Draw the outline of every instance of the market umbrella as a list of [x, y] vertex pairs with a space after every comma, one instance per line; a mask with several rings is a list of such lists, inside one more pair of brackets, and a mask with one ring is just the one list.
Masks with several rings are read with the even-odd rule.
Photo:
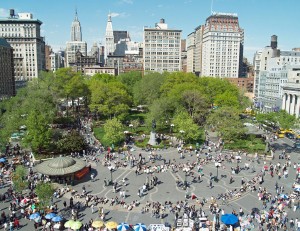
[[49, 213], [44, 217], [47, 219], [51, 219], [57, 215], [54, 213]]
[[238, 219], [236, 215], [232, 214], [225, 214], [221, 216], [221, 221], [226, 225], [233, 225], [237, 223], [238, 221]]
[[55, 222], [59, 222], [63, 220], [63, 217], [59, 216], [56, 216], [52, 218], [52, 221]]
[[284, 194], [280, 194], [280, 198], [284, 199], [288, 199], [289, 198], [288, 195]]
[[36, 219], [40, 217], [40, 214], [38, 213], [34, 213], [30, 215], [29, 219], [32, 220]]
[[76, 222], [72, 223], [70, 228], [74, 230], [77, 230], [81, 228], [82, 224], [80, 221], [74, 221]]
[[105, 224], [106, 228], [111, 229], [116, 229], [118, 225], [119, 224], [113, 221], [110, 221]]
[[117, 226], [117, 230], [120, 231], [125, 231], [129, 230], [130, 226], [129, 228], [129, 224], [125, 223], [121, 223]]
[[96, 228], [100, 228], [104, 226], [104, 222], [99, 220], [95, 220], [94, 222], [93, 220], [92, 227]]
[[147, 231], [147, 229], [146, 225], [142, 223], [139, 223], [134, 226], [134, 231]]
[[71, 228], [71, 225], [76, 221], [72, 220], [70, 220], [68, 221], [64, 224], [65, 229], [66, 228]]
[[3, 163], [7, 160], [5, 158], [0, 158], [0, 163]]

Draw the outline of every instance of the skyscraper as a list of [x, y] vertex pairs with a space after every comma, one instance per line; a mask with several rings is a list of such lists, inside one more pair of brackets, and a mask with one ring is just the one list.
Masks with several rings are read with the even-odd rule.
[[68, 67], [70, 66], [70, 63], [75, 63], [75, 59], [77, 51], [78, 51], [84, 56], [88, 55], [87, 54], [87, 43], [82, 41], [81, 25], [78, 19], [77, 10], [76, 10], [75, 14], [75, 18], [71, 26], [71, 41], [67, 42], [66, 46], [66, 50], [65, 55], [66, 55], [65, 60], [65, 66]]
[[112, 24], [111, 15], [109, 14], [106, 28], [105, 39], [105, 59], [106, 59], [108, 55], [113, 55], [115, 49], [114, 40], [114, 36]]
[[75, 12], [75, 18], [73, 22], [72, 21], [71, 30], [71, 41], [82, 41], [82, 38], [81, 25], [78, 19], [77, 9]]
[[[199, 26], [195, 29], [195, 32], [189, 35], [188, 56], [187, 60], [193, 62], [193, 64], [189, 63], [187, 64], [188, 70], [193, 72], [202, 76], [223, 77], [231, 77], [236, 78], [240, 76], [242, 66], [243, 56], [244, 30], [240, 27], [237, 14], [225, 13], [214, 13], [206, 19], [205, 25]], [[194, 39], [190, 37], [194, 35]], [[189, 57], [193, 54], [193, 58]]]
[[237, 14], [221, 13], [215, 13], [207, 18], [203, 34], [202, 57], [202, 76], [230, 77], [239, 77], [239, 74], [242, 63], [243, 54], [244, 32], [242, 28], [240, 28]]
[[143, 52], [144, 60], [144, 71], [153, 71], [160, 72], [169, 71], [167, 72], [181, 71], [181, 34], [182, 30], [172, 29], [168, 29], [168, 26], [163, 18], [158, 24], [157, 22], [155, 28], [144, 28], [144, 48]]
[[10, 97], [15, 95], [15, 87], [14, 74], [13, 53], [13, 49], [10, 45], [5, 39], [1, 38], [0, 39], [0, 102], [2, 98]]
[[38, 77], [38, 72], [45, 69], [45, 43], [43, 38], [40, 33], [40, 27], [42, 23], [40, 20], [34, 19], [32, 13], [19, 13], [17, 16], [12, 8], [9, 17], [0, 19], [0, 37], [4, 37], [14, 50], [14, 75], [16, 81], [23, 80], [21, 81], [28, 80]]

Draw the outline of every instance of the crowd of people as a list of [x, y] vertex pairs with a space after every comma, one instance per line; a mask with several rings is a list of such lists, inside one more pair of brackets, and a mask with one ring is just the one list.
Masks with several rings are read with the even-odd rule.
[[[136, 177], [146, 176], [146, 181], [139, 186], [137, 193], [140, 199], [160, 184], [161, 173], [169, 172], [176, 175], [175, 186], [182, 191], [186, 191], [185, 196], [182, 200], [172, 201], [168, 200], [162, 201], [156, 201], [148, 200], [142, 203], [135, 199], [128, 199], [128, 179], [124, 178], [119, 181], [110, 182], [106, 179], [102, 179], [105, 186], [112, 184], [113, 190], [107, 196], [88, 193], [84, 185], [81, 191], [72, 189], [67, 184], [56, 189], [53, 198], [62, 198], [61, 202], [52, 199], [52, 205], [48, 207], [48, 211], [39, 210], [42, 219], [34, 220], [34, 225], [37, 230], [40, 226], [44, 230], [53, 230], [55, 223], [45, 218], [46, 212], [61, 213], [69, 212], [72, 219], [76, 220], [83, 216], [85, 209], [91, 209], [92, 214], [97, 212], [100, 220], [107, 221], [106, 213], [113, 205], [124, 211], [133, 211], [148, 215], [161, 220], [168, 215], [174, 216], [175, 221], [185, 218], [193, 220], [201, 227], [208, 227], [217, 226], [221, 229], [219, 220], [228, 208], [230, 201], [237, 199], [246, 194], [255, 192], [262, 204], [261, 208], [256, 208], [247, 214], [240, 208], [238, 212], [232, 209], [232, 213], [237, 215], [240, 221], [245, 227], [258, 226], [260, 230], [287, 230], [300, 227], [298, 219], [290, 219], [287, 212], [292, 211], [296, 212], [299, 208], [299, 192], [292, 190], [285, 189], [282, 182], [287, 178], [295, 177], [294, 188], [300, 183], [300, 164], [291, 161], [291, 157], [283, 151], [279, 156], [272, 160], [263, 160], [263, 167], [255, 169], [257, 158], [251, 158], [245, 153], [239, 153], [226, 152], [222, 149], [223, 143], [222, 139], [212, 142], [207, 132], [205, 144], [198, 148], [184, 148], [183, 143], [179, 141], [177, 147], [178, 155], [171, 158], [164, 158], [164, 150], [150, 149], [142, 153], [133, 152], [131, 144], [125, 143], [125, 149], [115, 151], [111, 148], [105, 148], [93, 135], [91, 127], [91, 120], [81, 120], [81, 133], [90, 145], [90, 149], [70, 154], [75, 158], [83, 158], [88, 162], [94, 163], [95, 166], [113, 167], [115, 172], [118, 168], [129, 169], [135, 172]], [[8, 145], [6, 149], [6, 157], [10, 160], [1, 167], [0, 186], [8, 188], [6, 192], [0, 195], [1, 202], [10, 201], [9, 212], [2, 211], [0, 221], [5, 230], [20, 229], [20, 219], [27, 219], [37, 211], [38, 199], [34, 190], [37, 183], [41, 181], [46, 182], [51, 181], [49, 177], [34, 172], [34, 163], [32, 153], [23, 151], [18, 145], [12, 147]], [[218, 180], [216, 176], [210, 172], [206, 173], [206, 166], [217, 164], [226, 174], [221, 175], [221, 179], [228, 185], [241, 179], [240, 187], [235, 187], [214, 197], [191, 191], [191, 184], [201, 184], [212, 189], [214, 185]], [[15, 192], [11, 183], [11, 173], [15, 170], [16, 162], [28, 168], [27, 178], [28, 184], [27, 194], [20, 194]], [[275, 183], [274, 190], [267, 189], [264, 184], [267, 173]], [[85, 230], [92, 230], [92, 219], [81, 227]], [[213, 217], [214, 223], [207, 219], [205, 223], [198, 222], [203, 218]], [[59, 222], [56, 228], [64, 230], [63, 222]], [[251, 169], [252, 178], [245, 177]], [[66, 194], [71, 195], [67, 204]], [[188, 180], [182, 180], [181, 175], [186, 176]], [[95, 175], [91, 175], [91, 180], [95, 181]], [[239, 166], [243, 157], [244, 165]]]

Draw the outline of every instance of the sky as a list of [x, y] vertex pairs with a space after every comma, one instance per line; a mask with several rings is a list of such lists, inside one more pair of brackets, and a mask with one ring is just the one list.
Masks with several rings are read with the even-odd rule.
[[15, 9], [16, 13], [26, 12], [32, 13], [34, 18], [43, 22], [42, 27], [42, 36], [44, 36], [46, 44], [50, 45], [56, 51], [66, 46], [66, 42], [70, 40], [70, 36], [71, 24], [74, 19], [75, 9], [77, 9], [79, 20], [81, 24], [83, 41], [87, 42], [89, 51], [94, 42], [104, 45], [105, 31], [108, 13], [110, 12], [112, 16], [113, 30], [127, 30], [130, 36], [133, 41], [142, 42], [143, 38], [143, 30], [144, 26], [153, 27], [162, 18], [164, 18], [170, 29], [182, 29], [182, 38], [186, 39], [187, 35], [194, 31], [194, 28], [205, 23], [206, 18], [210, 16], [212, 12], [237, 13], [239, 18], [239, 24], [244, 30], [244, 55], [251, 63], [255, 52], [270, 44], [270, 37], [274, 34], [278, 36], [278, 47], [283, 50], [290, 50], [296, 47], [300, 47], [299, 12], [300, 6], [300, 0], [0, 0], [0, 17], [8, 17], [9, 13], [9, 9]]

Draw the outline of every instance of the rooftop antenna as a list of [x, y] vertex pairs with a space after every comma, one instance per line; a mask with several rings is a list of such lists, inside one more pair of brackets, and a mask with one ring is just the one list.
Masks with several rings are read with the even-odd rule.
[[213, 14], [213, 0], [211, 0], [211, 14]]

